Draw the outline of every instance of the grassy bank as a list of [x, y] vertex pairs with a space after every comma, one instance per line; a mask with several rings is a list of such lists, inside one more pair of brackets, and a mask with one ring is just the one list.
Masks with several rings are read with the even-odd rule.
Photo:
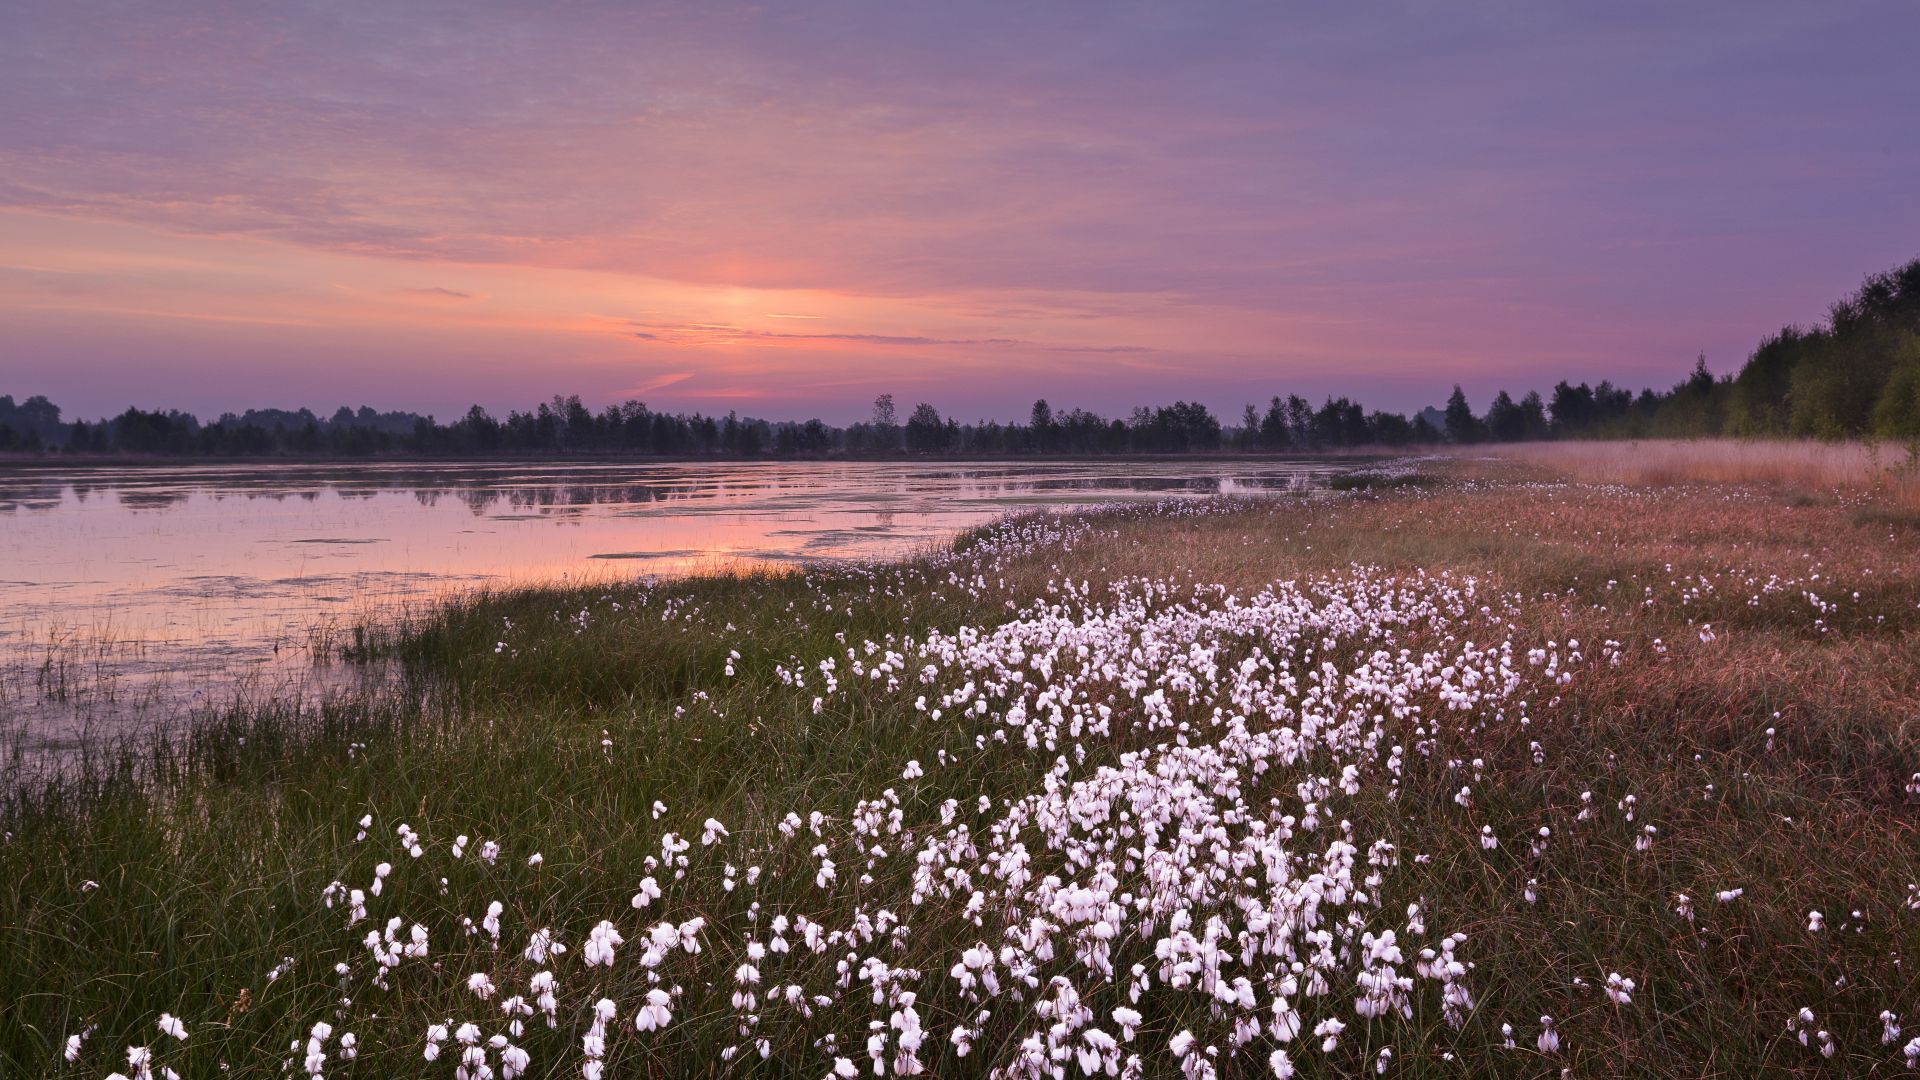
[[[1205, 503], [1009, 521], [897, 566], [477, 597], [373, 642], [420, 681], [309, 713], [261, 709], [207, 720], [183, 743], [104, 756], [58, 781], [14, 785], [0, 805], [0, 1075], [105, 1076], [137, 1045], [182, 1075], [453, 1075], [462, 1064], [530, 1075], [826, 1074], [837, 1067], [961, 1076], [994, 1070], [1207, 1075], [1559, 1075], [1899, 1074], [1920, 1024], [1920, 526], [1884, 494], [1838, 486], [1578, 485], [1544, 481], [1535, 464], [1452, 466], [1446, 484], [1381, 483], [1323, 498]], [[159, 1029], [163, 1012], [185, 1022], [184, 1042]]]
[[1894, 442], [1831, 442], [1807, 440], [1657, 439], [1607, 442], [1551, 442], [1496, 445], [1460, 451], [1528, 464], [1551, 475], [1587, 483], [1612, 483], [1645, 486], [1696, 484], [1756, 486], [1803, 497], [1867, 496], [1882, 504], [1920, 513], [1920, 445]]

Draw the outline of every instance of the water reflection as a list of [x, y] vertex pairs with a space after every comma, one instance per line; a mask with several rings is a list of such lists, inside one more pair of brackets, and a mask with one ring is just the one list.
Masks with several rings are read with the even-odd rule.
[[230, 689], [238, 680], [311, 679], [313, 640], [339, 627], [476, 586], [685, 573], [740, 562], [783, 563], [893, 556], [1010, 511], [1121, 500], [1272, 491], [1307, 487], [1334, 467], [1326, 462], [1258, 461], [1031, 463], [696, 463], [651, 465], [538, 463], [20, 467], [0, 470], [0, 711], [56, 740], [82, 722], [124, 722], [126, 710], [100, 705], [132, 700], [157, 710]]

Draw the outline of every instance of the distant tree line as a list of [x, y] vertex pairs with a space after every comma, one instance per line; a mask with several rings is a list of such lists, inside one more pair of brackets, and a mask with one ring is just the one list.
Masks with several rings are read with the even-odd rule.
[[1833, 305], [1825, 322], [1809, 328], [1788, 326], [1764, 340], [1736, 374], [1715, 378], [1701, 355], [1690, 375], [1666, 391], [1559, 381], [1548, 394], [1500, 392], [1477, 414], [1458, 385], [1444, 406], [1407, 415], [1366, 409], [1344, 396], [1316, 405], [1297, 395], [1273, 396], [1264, 409], [1248, 403], [1236, 425], [1224, 424], [1201, 403], [1180, 401], [1109, 418], [1079, 408], [1057, 412], [1044, 400], [1035, 402], [1025, 422], [960, 421], [920, 402], [901, 424], [891, 393], [876, 398], [870, 420], [848, 425], [655, 411], [634, 400], [592, 411], [577, 396], [560, 397], [499, 419], [478, 405], [450, 424], [417, 414], [342, 407], [326, 418], [307, 410], [253, 409], [205, 423], [189, 412], [130, 409], [108, 419], [66, 422], [47, 398], [0, 396], [0, 451], [200, 456], [450, 456], [604, 454], [672, 456], [985, 455], [1082, 455], [1240, 451], [1307, 451], [1548, 439], [1730, 436], [1897, 439], [1920, 445], [1920, 259], [1870, 278], [1854, 293]]

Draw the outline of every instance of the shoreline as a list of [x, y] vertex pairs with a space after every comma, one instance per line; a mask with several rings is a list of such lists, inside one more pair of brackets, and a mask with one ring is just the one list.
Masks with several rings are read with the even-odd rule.
[[974, 465], [983, 464], [1036, 465], [1144, 462], [1161, 463], [1216, 463], [1274, 461], [1357, 461], [1408, 456], [1408, 448], [1348, 448], [1339, 451], [1251, 452], [1085, 455], [865, 455], [728, 457], [715, 455], [664, 456], [648, 455], [579, 454], [484, 457], [436, 457], [395, 455], [360, 457], [301, 457], [281, 456], [235, 457], [88, 455], [13, 455], [0, 453], [0, 470], [69, 467], [193, 467], [220, 465], [242, 468], [252, 466], [300, 466], [333, 467], [405, 464], [427, 466], [512, 466], [532, 464], [630, 465], [873, 464], [910, 464], [936, 466], [949, 463]]

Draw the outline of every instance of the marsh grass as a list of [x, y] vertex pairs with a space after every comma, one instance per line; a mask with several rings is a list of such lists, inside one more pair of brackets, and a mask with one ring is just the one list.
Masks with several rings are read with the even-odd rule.
[[1810, 440], [1657, 440], [1579, 441], [1508, 444], [1472, 448], [1472, 453], [1520, 462], [1586, 483], [1616, 483], [1640, 486], [1694, 483], [1767, 486], [1797, 498], [1814, 498], [1839, 492], [1870, 493], [1895, 507], [1920, 512], [1920, 443], [1874, 442], [1826, 442]]
[[[1335, 1055], [1295, 1055], [1305, 1072], [1354, 1074], [1391, 1043], [1394, 1075], [1847, 1075], [1894, 1070], [1898, 1047], [1878, 1044], [1879, 1010], [1920, 1023], [1920, 914], [1905, 905], [1920, 878], [1920, 817], [1904, 783], [1920, 763], [1920, 561], [1902, 503], [1849, 484], [1814, 488], [1823, 498], [1669, 482], [1643, 488], [1474, 481], [1242, 504], [1197, 517], [1138, 510], [1090, 513], [1073, 544], [1039, 541], [1010, 554], [991, 528], [962, 536], [953, 555], [805, 573], [743, 573], [671, 583], [479, 594], [396, 627], [368, 629], [357, 647], [410, 673], [383, 693], [202, 715], [172, 737], [110, 747], [53, 776], [15, 775], [0, 800], [0, 1075], [103, 1075], [126, 1044], [164, 1043], [152, 1026], [162, 1010], [190, 1019], [194, 1035], [167, 1058], [184, 1075], [280, 1076], [289, 1047], [342, 996], [330, 965], [364, 952], [318, 897], [331, 880], [364, 885], [377, 861], [398, 862], [387, 907], [427, 926], [449, 971], [499, 960], [461, 924], [498, 896], [516, 932], [552, 925], [575, 945], [597, 919], [619, 916], [666, 828], [691, 836], [712, 816], [764, 864], [758, 902], [833, 917], [903, 889], [910, 868], [882, 861], [872, 883], [815, 889], [810, 859], [774, 834], [781, 814], [817, 809], [838, 820], [889, 787], [922, 819], [943, 799], [1001, 798], [1031, 788], [1048, 761], [1008, 750], [908, 785], [901, 766], [974, 745], [965, 722], [931, 723], [911, 706], [915, 689], [852, 685], [820, 713], [775, 671], [934, 628], [992, 624], [1075, 583], [1145, 575], [1248, 594], [1269, 582], [1372, 565], [1387, 573], [1471, 575], [1504, 600], [1446, 637], [1622, 644], [1620, 667], [1595, 664], [1519, 723], [1449, 727], [1441, 753], [1412, 758], [1397, 801], [1359, 799], [1343, 812], [1408, 852], [1392, 882], [1395, 897], [1422, 897], [1435, 932], [1465, 931], [1477, 1008], [1455, 1033], [1425, 999], [1402, 1031], [1357, 1025]], [[418, 1075], [425, 1026], [476, 1011], [457, 981], [402, 969], [390, 994], [359, 985], [361, 1059], [329, 1075]], [[964, 1009], [939, 977], [977, 931], [937, 912], [921, 915], [898, 963], [924, 969], [932, 1075], [973, 1075], [1009, 1057], [1020, 1010], [1006, 1007], [963, 1061], [942, 1040]], [[736, 1040], [723, 979], [680, 977], [688, 991], [669, 1033], [610, 1046], [610, 1075], [719, 1074], [718, 1048]], [[708, 857], [653, 910], [741, 926], [748, 890], [725, 892]], [[772, 1019], [773, 1060], [741, 1059], [731, 1071], [818, 1076], [817, 1029]], [[1199, 1006], [1147, 1017], [1138, 1046], [1154, 1076], [1172, 1070], [1168, 1036], [1207, 1019]], [[537, 1075], [577, 1073], [577, 1016], [560, 1029], [528, 1028]], [[1783, 1025], [1806, 1005], [1842, 1047], [1831, 1061], [1796, 1042]], [[496, 865], [443, 854], [460, 833], [507, 847]], [[1640, 981], [1631, 1007], [1612, 1007], [1593, 987], [1613, 970]], [[393, 853], [393, 828], [403, 821], [430, 840], [417, 868]], [[1556, 1016], [1568, 1049], [1551, 1059], [1531, 1049], [1540, 1014]], [[630, 1002], [644, 987], [630, 967], [609, 969], [595, 991]], [[92, 1024], [83, 1064], [62, 1071], [61, 1040]], [[721, 974], [740, 961], [723, 938], [701, 964]], [[1536, 860], [1520, 839], [1550, 821], [1556, 838]], [[1134, 746], [1120, 735], [1093, 753], [1109, 762]], [[1634, 848], [1644, 822], [1661, 830], [1649, 853]], [[1674, 913], [1677, 892], [1696, 898], [1692, 923]], [[1482, 850], [1480, 826], [1497, 827], [1503, 848]], [[1805, 930], [1811, 908], [1829, 916], [1825, 935]], [[377, 822], [369, 842], [353, 840], [363, 813]], [[1514, 1024], [1520, 1049], [1501, 1047], [1500, 1023]], [[1740, 902], [1716, 905], [1714, 891], [1738, 886]], [[1587, 791], [1593, 820], [1570, 827]], [[804, 977], [830, 980], [831, 954]]]

